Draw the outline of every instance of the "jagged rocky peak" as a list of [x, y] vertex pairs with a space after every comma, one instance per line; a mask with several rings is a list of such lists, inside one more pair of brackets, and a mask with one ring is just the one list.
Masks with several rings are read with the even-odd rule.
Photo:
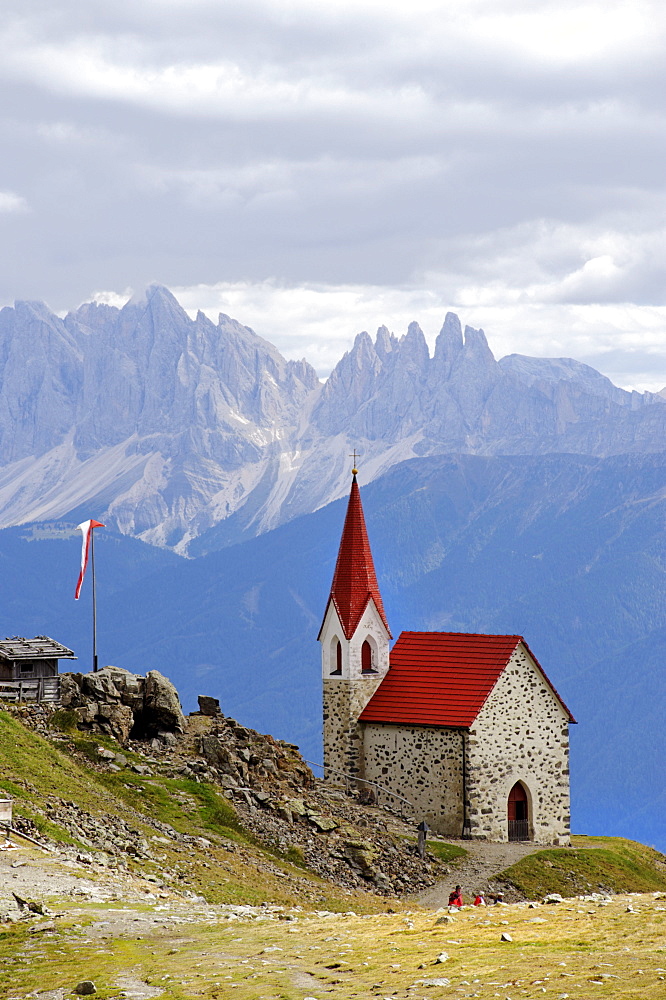
[[93, 336], [108, 338], [115, 328], [120, 310], [116, 307], [105, 303], [89, 302], [81, 305], [75, 311], [68, 313], [64, 320], [64, 324], [85, 351], [86, 345], [86, 339]]
[[319, 384], [316, 370], [304, 359], [297, 361], [287, 361], [273, 344], [261, 337], [251, 328], [242, 324], [225, 314], [220, 312], [218, 319], [217, 334], [215, 338], [215, 344], [219, 353], [212, 359], [217, 363], [223, 363], [223, 356], [232, 346], [241, 357], [249, 372], [266, 370], [281, 384], [287, 378], [291, 379], [295, 378], [302, 382], [306, 389], [310, 390]]
[[378, 327], [375, 344], [375, 350], [379, 357], [384, 360], [394, 351], [398, 343], [397, 339], [388, 329], [385, 325]]
[[412, 364], [425, 373], [430, 359], [430, 355], [427, 343], [424, 335], [418, 323], [414, 321], [409, 324], [407, 333], [400, 339], [398, 344], [400, 357], [402, 361]]
[[[117, 443], [134, 435], [159, 435], [163, 454], [174, 449], [162, 439], [164, 434], [193, 434], [198, 443], [204, 442], [202, 456], [220, 459], [229, 453], [228, 434], [244, 437], [255, 427], [294, 422], [304, 398], [318, 383], [315, 371], [305, 363], [288, 363], [273, 346], [246, 327], [222, 313], [216, 326], [201, 310], [192, 320], [166, 288], [154, 285], [116, 311], [77, 310], [76, 323], [101, 319], [103, 323], [87, 331], [96, 341], [86, 352], [83, 416], [77, 427], [76, 445], [82, 455], [97, 447]], [[196, 433], [197, 428], [213, 432], [206, 440]]]
[[367, 331], [362, 331], [356, 336], [351, 350], [345, 353], [332, 372], [327, 381], [326, 385], [331, 384], [334, 388], [340, 382], [347, 385], [359, 377], [365, 378], [369, 373], [376, 374], [381, 371], [382, 363], [371, 338]]
[[451, 367], [450, 375], [454, 381], [478, 383], [480, 379], [485, 380], [489, 379], [496, 380], [501, 372], [490, 348], [483, 330], [465, 326], [463, 348], [454, 358]]
[[455, 360], [463, 350], [463, 335], [460, 320], [456, 314], [448, 312], [436, 341], [434, 357], [435, 367], [440, 377], [448, 378]]
[[494, 356], [488, 344], [485, 332], [481, 329], [476, 329], [469, 326], [465, 326], [464, 335], [464, 349], [469, 352], [473, 352], [478, 356], [495, 361]]

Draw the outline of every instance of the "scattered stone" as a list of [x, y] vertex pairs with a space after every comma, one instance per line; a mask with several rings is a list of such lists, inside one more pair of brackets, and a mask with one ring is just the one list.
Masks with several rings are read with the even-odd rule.
[[449, 960], [449, 954], [445, 952], [441, 952], [435, 960], [435, 964], [442, 964]]
[[163, 995], [164, 990], [150, 985], [134, 976], [125, 975], [117, 978], [114, 984], [115, 987], [121, 991], [121, 995], [127, 1000], [149, 1000]]
[[456, 918], [453, 916], [448, 914], [444, 914], [435, 921], [435, 925], [448, 924], [454, 923]]
[[88, 980], [78, 983], [77, 985], [73, 990], [74, 993], [81, 996], [88, 996], [97, 993], [97, 989], [93, 981]]
[[20, 910], [27, 910], [32, 913], [42, 915], [46, 915], [50, 912], [43, 904], [36, 901], [23, 899], [13, 892], [11, 892]]
[[49, 921], [44, 921], [38, 924], [34, 924], [30, 929], [30, 933], [32, 934], [55, 931], [55, 924], [53, 920], [47, 920]]
[[512, 936], [507, 932], [503, 932], [501, 935], [500, 940], [502, 942], [512, 942], [513, 940]]
[[114, 752], [108, 749], [102, 747], [98, 747], [97, 750], [98, 756], [103, 759], [109, 761], [113, 761], [116, 756]]
[[[123, 767], [133, 767], [134, 774], [184, 778], [216, 784], [219, 795], [231, 800], [243, 826], [273, 851], [351, 892], [370, 891], [386, 897], [427, 889], [444, 870], [434, 857], [419, 858], [412, 844], [388, 831], [391, 821], [383, 811], [359, 807], [356, 796], [318, 782], [294, 745], [258, 733], [217, 712], [210, 716], [193, 712], [188, 732], [181, 734], [147, 711], [147, 696], [151, 695], [150, 709], [168, 708], [169, 698], [160, 696], [159, 674], [152, 674], [152, 681], [112, 666], [98, 672], [90, 687], [84, 675], [68, 675], [64, 685], [66, 705], [78, 714], [80, 728], [112, 735], [121, 742], [123, 734], [114, 730], [120, 708], [131, 715], [131, 736], [125, 741], [129, 754], [114, 750], [96, 758], [105, 771], [117, 774]], [[151, 816], [148, 840], [117, 815], [95, 816], [54, 796], [45, 802], [39, 813], [62, 828], [91, 853], [79, 853], [80, 863], [90, 866], [114, 864], [125, 866], [128, 858], [159, 860], [154, 853], [161, 849], [149, 834], [165, 834], [177, 844], [195, 843], [190, 835], [177, 833]], [[282, 862], [266, 859], [261, 870], [275, 879], [294, 879], [294, 872], [284, 872]], [[34, 728], [60, 743], [67, 738], [49, 731], [48, 711], [42, 723], [34, 709]], [[197, 802], [183, 791], [177, 795], [186, 813], [197, 809]], [[326, 839], [326, 850], [322, 851], [321, 838]], [[143, 812], [139, 795], [136, 806]]]
[[314, 814], [309, 816], [309, 821], [321, 831], [326, 832], [336, 829], [340, 824], [330, 816], [325, 816]]
[[545, 896], [543, 900], [544, 904], [556, 904], [561, 903], [564, 901], [562, 896], [557, 893], [552, 893]]

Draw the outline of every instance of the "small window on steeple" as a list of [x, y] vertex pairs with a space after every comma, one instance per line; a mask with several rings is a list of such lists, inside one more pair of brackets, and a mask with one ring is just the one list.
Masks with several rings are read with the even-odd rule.
[[366, 639], [361, 648], [361, 663], [362, 673], [371, 673], [376, 671], [373, 663], [372, 650], [370, 643]]
[[335, 669], [331, 670], [331, 674], [336, 674], [338, 675], [342, 673], [342, 649], [341, 644], [338, 639], [335, 644]]

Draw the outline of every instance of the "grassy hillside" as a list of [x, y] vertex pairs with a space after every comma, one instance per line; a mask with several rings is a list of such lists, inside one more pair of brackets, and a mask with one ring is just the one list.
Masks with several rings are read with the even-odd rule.
[[572, 848], [546, 850], [527, 856], [501, 874], [501, 878], [510, 882], [528, 898], [535, 899], [550, 893], [558, 893], [566, 897], [597, 892], [614, 893], [643, 892], [666, 890], [666, 857], [654, 849], [622, 838], [611, 838], [575, 836], [572, 840]]
[[[371, 913], [386, 908], [386, 902], [368, 893], [355, 894], [316, 877], [293, 860], [289, 851], [282, 855], [267, 849], [243, 828], [233, 807], [217, 787], [204, 781], [132, 773], [127, 767], [115, 775], [100, 769], [97, 747], [119, 748], [114, 741], [104, 737], [70, 733], [59, 736], [60, 747], [25, 727], [7, 712], [0, 712], [0, 789], [14, 798], [14, 815], [31, 821], [39, 832], [58, 844], [89, 852], [90, 843], [85, 835], [87, 823], [113, 827], [115, 818], [125, 822], [139, 834], [139, 853], [122, 861], [130, 870], [156, 879], [180, 891], [189, 890], [213, 903], [240, 903], [257, 904], [268, 899], [276, 903], [324, 906], [333, 910], [348, 909], [352, 900], [356, 909]], [[190, 839], [185, 845], [163, 835], [159, 824], [164, 824], [181, 834], [203, 839], [200, 844]], [[145, 763], [145, 759], [124, 749], [128, 762]]]

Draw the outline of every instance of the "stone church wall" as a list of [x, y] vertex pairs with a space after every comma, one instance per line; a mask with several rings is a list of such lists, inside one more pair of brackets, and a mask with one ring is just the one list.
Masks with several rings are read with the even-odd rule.
[[467, 787], [471, 832], [474, 837], [503, 841], [508, 839], [507, 800], [511, 788], [520, 780], [527, 792], [531, 834], [536, 844], [569, 844], [570, 825], [568, 717], [522, 643], [516, 650], [470, 730], [468, 741]]
[[323, 724], [325, 777], [335, 782], [337, 778], [335, 771], [341, 771], [348, 775], [359, 775], [362, 746], [362, 728], [357, 719], [381, 682], [383, 676], [366, 676], [359, 679], [350, 679], [342, 677], [325, 678], [323, 684]]
[[363, 727], [361, 770], [362, 776], [385, 786], [414, 803], [419, 821], [425, 819], [433, 831], [444, 835], [461, 836], [463, 820], [461, 732], [455, 730], [367, 723]]

